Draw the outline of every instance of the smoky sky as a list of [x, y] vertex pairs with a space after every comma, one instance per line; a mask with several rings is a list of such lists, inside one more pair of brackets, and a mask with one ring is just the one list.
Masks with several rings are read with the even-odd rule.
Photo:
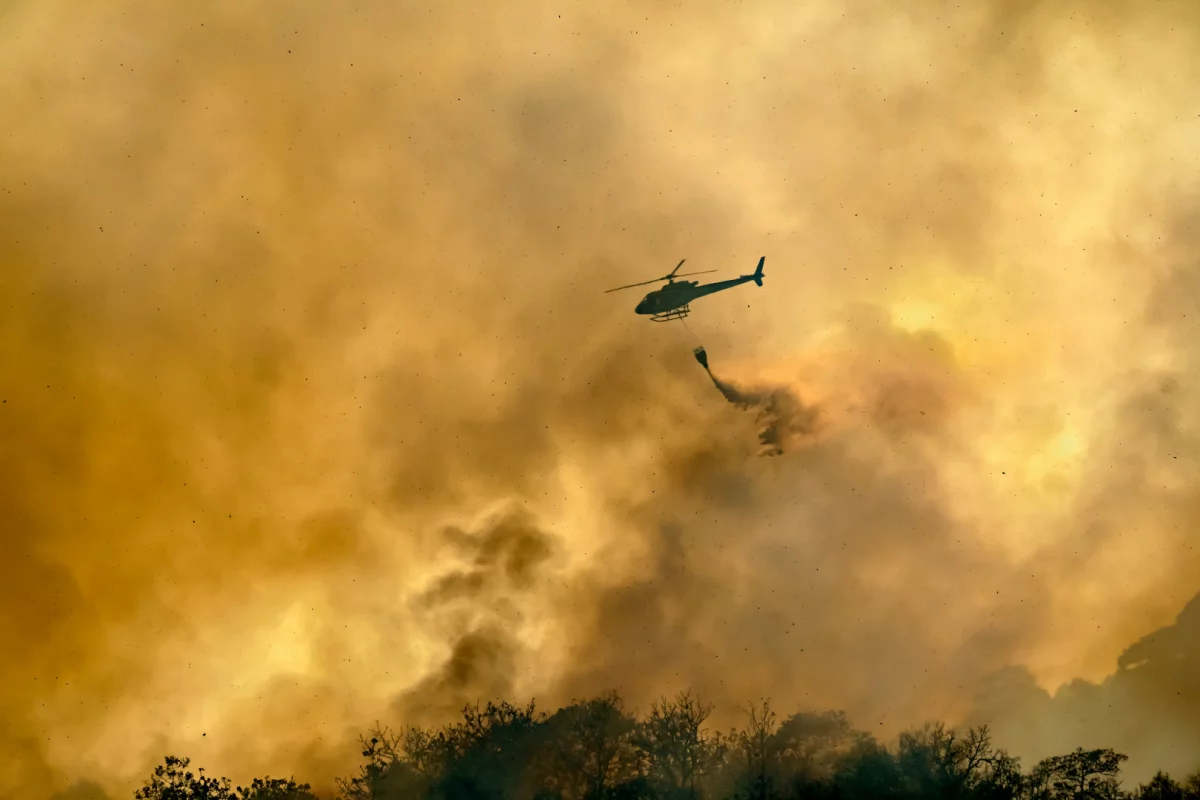
[[[502, 694], [548, 705], [615, 688], [636, 708], [687, 685], [731, 712], [755, 696], [814, 710], [844, 709], [856, 725], [884, 737], [925, 719], [990, 719], [1012, 751], [1037, 758], [1089, 731], [1127, 748], [1132, 771], [1200, 766], [1186, 644], [1196, 628], [1184, 608], [1198, 592], [1196, 358], [1199, 19], [1190, 2], [777, 3], [603, 6], [257, 2], [74, 4], [21, 0], [0, 11], [0, 651], [0, 796], [121, 794], [169, 750], [233, 777], [294, 773], [324, 787], [355, 760], [354, 735], [377, 719], [434, 721], [470, 699]], [[687, 326], [650, 324], [632, 313], [640, 290], [603, 291], [665, 273], [673, 263], [743, 275], [765, 254], [766, 281], [697, 300]], [[728, 386], [764, 388], [819, 412], [818, 432], [761, 459], [761, 419], [723, 400], [689, 353], [702, 343]]]

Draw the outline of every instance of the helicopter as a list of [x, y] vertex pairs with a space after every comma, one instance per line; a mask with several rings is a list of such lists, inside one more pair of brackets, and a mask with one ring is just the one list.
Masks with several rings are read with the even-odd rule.
[[652, 321], [659, 322], [683, 319], [689, 315], [689, 303], [698, 298], [752, 281], [758, 286], [762, 286], [765, 256], [760, 258], [754, 273], [736, 278], [702, 285], [692, 281], [676, 281], [675, 278], [716, 272], [709, 270], [678, 275], [678, 271], [687, 259], [681, 260], [674, 270], [666, 276], [647, 281], [610, 289], [606, 293], [649, 284], [665, 280], [668, 284], [649, 293], [636, 306], [635, 313], [650, 316]]

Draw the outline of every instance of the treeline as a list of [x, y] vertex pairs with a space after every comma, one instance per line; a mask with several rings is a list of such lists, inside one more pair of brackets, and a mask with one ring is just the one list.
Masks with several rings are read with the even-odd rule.
[[[376, 730], [363, 738], [363, 761], [356, 774], [337, 781], [337, 800], [973, 800], [1200, 800], [1200, 773], [1180, 782], [1163, 773], [1127, 792], [1120, 787], [1120, 771], [1126, 756], [1110, 749], [1078, 750], [1043, 760], [1024, 772], [1019, 761], [994, 745], [985, 726], [957, 732], [935, 723], [904, 733], [890, 748], [851, 726], [842, 712], [799, 713], [781, 720], [766, 702], [748, 709], [744, 727], [723, 733], [707, 725], [711, 708], [687, 692], [654, 705], [641, 720], [627, 711], [616, 693], [577, 703], [546, 716], [534, 707], [504, 703], [464, 708], [461, 719], [440, 729]], [[170, 757], [136, 795], [137, 800], [315, 800], [310, 786], [283, 779], [259, 779], [244, 788], [188, 770], [188, 761]]]

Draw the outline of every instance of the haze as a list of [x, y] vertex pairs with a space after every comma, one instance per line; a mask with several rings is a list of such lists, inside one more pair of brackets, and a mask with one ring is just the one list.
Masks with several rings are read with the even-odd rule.
[[[1172, 661], [1200, 631], [1183, 607], [1200, 591], [1199, 327], [1200, 11], [1190, 2], [606, 3], [179, 3], [18, 1], [0, 9], [0, 659], [0, 797], [43, 798], [88, 777], [120, 797], [169, 751], [230, 776], [294, 772], [323, 787], [357, 757], [353, 737], [374, 720], [438, 720], [467, 700], [501, 696], [552, 704], [615, 687], [635, 706], [689, 686], [730, 714], [760, 695], [785, 708], [840, 709], [877, 737], [928, 719], [992, 722], [999, 743], [1027, 760], [1089, 744], [1130, 753], [1129, 775], [1200, 768], [1200, 694], [1193, 661]], [[719, 279], [749, 272], [766, 255], [766, 281], [697, 300], [689, 325], [654, 325], [632, 313], [642, 290], [603, 290], [664, 274], [681, 258]], [[726, 403], [690, 352], [701, 343], [722, 381], [789, 394], [821, 423], [762, 458], [755, 414]]]

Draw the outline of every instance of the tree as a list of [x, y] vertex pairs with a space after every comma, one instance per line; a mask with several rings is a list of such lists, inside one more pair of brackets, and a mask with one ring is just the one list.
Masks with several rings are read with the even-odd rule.
[[422, 729], [409, 728], [402, 734], [395, 734], [389, 729], [377, 725], [370, 738], [361, 737], [362, 752], [365, 762], [360, 768], [359, 773], [351, 778], [337, 780], [338, 795], [344, 800], [384, 800], [390, 798], [422, 797], [428, 794], [434, 783], [441, 777], [444, 761], [445, 740], [442, 734], [434, 735]]
[[308, 784], [298, 784], [292, 779], [254, 778], [248, 787], [236, 787], [236, 800], [317, 800]]
[[1020, 789], [1019, 765], [1005, 753], [993, 749], [989, 729], [985, 726], [969, 729], [963, 736], [939, 724], [928, 724], [921, 729], [903, 733], [899, 740], [898, 762], [908, 794], [915, 797], [939, 797], [948, 800], [985, 797], [1001, 799], [1013, 797]]
[[1043, 760], [1034, 766], [1033, 770], [1022, 780], [1024, 797], [1028, 800], [1050, 800], [1053, 790], [1054, 774], [1049, 760]]
[[767, 800], [776, 796], [778, 773], [777, 741], [776, 737], [777, 727], [776, 716], [768, 700], [763, 700], [759, 706], [750, 705], [747, 711], [749, 722], [745, 729], [734, 734], [732, 740], [738, 758], [741, 774], [739, 783], [739, 796], [748, 800]]
[[1011, 757], [1003, 750], [996, 750], [987, 762], [981, 777], [975, 788], [974, 795], [977, 800], [1013, 800], [1020, 797], [1024, 784], [1019, 759]]
[[1160, 771], [1147, 783], [1139, 786], [1133, 793], [1134, 800], [1187, 800], [1187, 795], [1183, 787], [1164, 772]]
[[720, 738], [709, 734], [703, 725], [711, 712], [711, 707], [701, 703], [688, 692], [682, 692], [672, 701], [663, 700], [653, 706], [647, 719], [640, 725], [634, 741], [646, 757], [650, 782], [663, 796], [673, 798], [699, 797], [699, 782], [723, 753]]
[[539, 760], [544, 718], [536, 712], [534, 703], [522, 708], [505, 702], [498, 704], [489, 702], [485, 708], [465, 706], [462, 720], [438, 735], [436, 746], [443, 754], [442, 774], [434, 789], [435, 794], [446, 800], [495, 798], [500, 799], [533, 797], [541, 787], [535, 771], [528, 769], [528, 765]]
[[[895, 757], [871, 737], [865, 736], [858, 739], [848, 752], [842, 756], [829, 781], [833, 796], [847, 800], [884, 800], [900, 797], [901, 776]], [[798, 797], [825, 797], [824, 785], [810, 783], [802, 786]]]
[[898, 745], [897, 759], [903, 793], [911, 797], [934, 798], [953, 798], [960, 779], [954, 733], [947, 730], [941, 724], [927, 724], [919, 730], [901, 732]]
[[555, 713], [546, 722], [549, 738], [547, 779], [548, 787], [566, 800], [594, 800], [608, 796], [618, 787], [635, 781], [640, 775], [641, 758], [631, 742], [637, 726], [636, 720], [626, 713], [621, 698], [614, 692], [582, 703], [576, 703]]
[[1128, 757], [1109, 749], [1084, 750], [1080, 747], [1075, 752], [1046, 759], [1035, 768], [1034, 773], [1038, 786], [1036, 798], [1048, 798], [1052, 800], [1111, 800], [1120, 796], [1119, 783], [1120, 766]]
[[866, 735], [853, 729], [843, 711], [818, 713], [805, 712], [794, 714], [782, 723], [775, 735], [777, 751], [786, 771], [796, 776], [809, 780], [826, 780], [831, 778], [841, 759], [854, 750], [856, 746], [869, 739]]
[[146, 784], [135, 793], [136, 800], [236, 800], [228, 778], [219, 779], [205, 776], [203, 768], [197, 769], [195, 773], [189, 770], [190, 759], [171, 756], [167, 756], [163, 764], [156, 767], [153, 774]]
[[345, 800], [371, 800], [385, 796], [381, 788], [397, 759], [399, 739], [386, 730], [377, 727], [370, 739], [360, 736], [361, 753], [366, 762], [359, 768], [358, 774], [349, 778], [338, 778], [336, 782], [339, 796]]

